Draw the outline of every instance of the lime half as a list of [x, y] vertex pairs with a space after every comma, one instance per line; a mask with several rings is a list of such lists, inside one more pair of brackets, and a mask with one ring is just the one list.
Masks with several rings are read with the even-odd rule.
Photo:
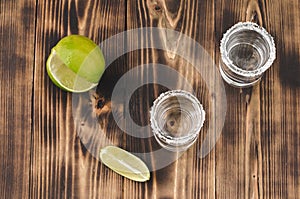
[[132, 154], [120, 148], [113, 146], [108, 146], [100, 150], [100, 158], [103, 163], [108, 167], [117, 173], [127, 178], [135, 181], [144, 182], [150, 179], [150, 173], [148, 168], [144, 162], [140, 159]]
[[84, 92], [89, 90], [97, 85], [104, 71], [105, 63], [103, 55], [98, 45], [86, 37], [78, 35], [71, 35], [66, 37], [59, 41], [57, 45], [52, 49], [47, 61], [46, 66], [48, 75], [55, 85], [67, 91], [74, 92]]

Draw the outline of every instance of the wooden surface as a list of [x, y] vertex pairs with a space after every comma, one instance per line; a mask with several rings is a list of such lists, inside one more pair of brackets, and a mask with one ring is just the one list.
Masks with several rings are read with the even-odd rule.
[[[300, 27], [300, 2], [296, 0], [265, 1], [255, 0], [223, 0], [201, 1], [159, 0], [130, 1], [122, 0], [114, 1], [72, 0], [68, 1], [12, 0], [1, 0], [0, 5], [0, 83], [1, 87], [0, 94], [0, 198], [195, 198], [300, 198]], [[211, 121], [207, 121], [196, 144], [173, 163], [166, 167], [152, 172], [150, 181], [143, 183], [130, 181], [109, 170], [86, 149], [83, 136], [78, 135], [73, 117], [72, 94], [63, 91], [53, 85], [46, 72], [45, 63], [52, 47], [64, 36], [71, 34], [79, 34], [87, 36], [99, 43], [112, 36], [125, 30], [142, 27], [164, 27], [182, 32], [201, 44], [217, 64], [219, 60], [219, 42], [225, 30], [238, 21], [254, 20], [266, 28], [274, 37], [277, 48], [277, 58], [272, 66], [265, 74], [259, 84], [249, 89], [235, 89], [225, 84], [227, 100], [227, 114], [221, 136], [213, 150], [204, 158], [197, 158], [197, 150]], [[97, 114], [101, 128], [100, 132], [108, 136], [111, 142], [130, 151], [150, 150], [156, 147], [155, 143], [143, 140], [142, 142], [123, 134], [112, 121], [110, 109], [110, 94], [114, 84], [122, 74], [138, 65], [155, 62], [169, 65], [190, 79], [198, 97], [207, 109], [208, 114], [212, 114], [212, 106], [209, 101], [209, 93], [200, 75], [196, 73], [188, 63], [177, 57], [171, 59], [169, 53], [155, 49], [145, 49], [127, 54], [114, 62], [104, 75], [95, 96], [104, 97], [104, 108], [94, 109]], [[154, 98], [167, 89], [153, 84], [138, 89], [131, 98], [131, 115], [137, 123], [144, 125], [148, 123], [148, 110]], [[156, 71], [146, 71], [150, 74]]]

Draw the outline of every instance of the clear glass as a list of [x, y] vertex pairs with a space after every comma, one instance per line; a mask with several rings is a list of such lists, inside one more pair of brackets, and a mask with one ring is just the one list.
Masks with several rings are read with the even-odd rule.
[[221, 53], [220, 70], [221, 75], [224, 80], [231, 85], [237, 87], [249, 87], [259, 81], [263, 74], [272, 64], [275, 59], [276, 55], [276, 51], [274, 41], [272, 37], [266, 30], [255, 23], [249, 22], [240, 22], [231, 27], [224, 35], [221, 41], [220, 50]]
[[195, 96], [188, 92], [181, 90], [172, 90], [161, 94], [154, 102], [152, 107], [150, 111], [150, 117], [151, 127], [155, 137], [158, 143], [164, 148], [171, 151], [183, 151], [189, 148], [197, 139], [200, 131], [203, 125], [205, 118], [205, 112], [202, 106], [199, 101]]

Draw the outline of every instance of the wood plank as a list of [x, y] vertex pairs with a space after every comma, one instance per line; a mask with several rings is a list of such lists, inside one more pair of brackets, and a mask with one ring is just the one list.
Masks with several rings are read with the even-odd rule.
[[1, 1], [0, 4], [0, 69], [0, 104], [1, 108], [0, 115], [0, 171], [0, 192], [1, 198], [27, 198], [30, 184], [28, 182], [30, 174], [30, 160], [32, 112], [32, 86], [33, 77], [35, 20], [35, 1], [29, 1], [16, 3], [13, 1]]
[[37, 7], [36, 49], [36, 53], [34, 77], [34, 93], [33, 98], [34, 102], [33, 111], [33, 128], [31, 156], [32, 160], [30, 182], [30, 191], [29, 198], [121, 198], [122, 194], [122, 177], [112, 172], [97, 160], [88, 152], [76, 131], [72, 113], [72, 94], [62, 91], [53, 84], [47, 75], [46, 70], [45, 63], [52, 47], [64, 36], [72, 34], [79, 34], [84, 35], [99, 43], [103, 40], [123, 30], [125, 18], [125, 1], [74, 1], [39, 1]]
[[[227, 92], [227, 96], [230, 102], [228, 112], [227, 121], [224, 130], [222, 139], [216, 149], [218, 154], [217, 163], [217, 171], [216, 176], [218, 176], [217, 185], [217, 197], [226, 198], [296, 198], [299, 194], [299, 174], [295, 167], [299, 162], [299, 133], [297, 133], [299, 128], [299, 121], [297, 113], [299, 109], [299, 104], [298, 99], [299, 89], [296, 78], [299, 62], [297, 45], [299, 34], [295, 34], [299, 28], [299, 14], [299, 3], [295, 1], [286, 2], [282, 1], [278, 4], [268, 1], [246, 1], [232, 2], [225, 4], [225, 1], [219, 1], [221, 6], [217, 12], [223, 13], [217, 20], [217, 36], [221, 39], [223, 32], [236, 22], [248, 19], [247, 11], [252, 5], [259, 5], [251, 8], [257, 9], [258, 22], [263, 26], [274, 36], [277, 47], [277, 59], [271, 68], [267, 71], [260, 84], [254, 87], [253, 90], [244, 90], [240, 93], [236, 89], [228, 88]], [[288, 66], [292, 67], [292, 72], [288, 71]], [[295, 109], [295, 114], [290, 113]], [[292, 54], [294, 57], [286, 56]], [[289, 40], [291, 42], [286, 45]], [[290, 64], [285, 62], [293, 62]]]
[[[226, 85], [227, 105], [227, 112], [226, 119], [221, 138], [218, 142], [215, 151], [216, 149], [216, 198], [245, 198], [245, 191], [246, 187], [245, 170], [245, 154], [246, 128], [245, 124], [246, 118], [246, 94], [241, 94], [239, 89], [236, 89]], [[215, 19], [216, 27], [215, 31], [216, 41], [221, 41], [224, 32], [234, 24], [242, 20], [246, 16], [243, 16], [245, 9], [247, 5], [247, 1], [216, 1], [215, 13], [217, 13]], [[219, 53], [219, 49], [216, 49], [218, 55], [216, 63], [220, 58]], [[219, 47], [219, 42], [217, 44]]]
[[299, 144], [300, 140], [299, 135], [299, 88], [299, 71], [300, 61], [299, 40], [300, 14], [299, 10], [300, 6], [299, 1], [281, 2], [275, 5], [271, 1], [267, 1], [266, 6], [269, 11], [266, 22], [267, 26], [274, 35], [277, 46], [277, 58], [276, 63], [269, 72], [265, 84], [269, 87], [264, 92], [264, 100], [267, 114], [263, 120], [264, 127], [262, 133], [265, 137], [264, 147], [265, 149], [264, 157], [266, 167], [263, 171], [265, 176], [263, 183], [267, 185], [264, 189], [264, 196], [271, 198], [298, 198], [300, 188], [299, 179]]
[[[125, 189], [124, 193], [125, 197], [142, 198], [140, 197], [153, 198], [213, 198], [215, 194], [215, 188], [214, 151], [205, 159], [197, 158], [201, 142], [200, 140], [187, 152], [182, 155], [179, 159], [168, 166], [152, 172], [152, 178], [150, 182], [144, 185], [138, 184], [128, 181], [124, 186], [130, 186], [130, 189]], [[214, 2], [180, 1], [152, 1], [128, 1], [128, 16], [127, 23], [128, 29], [131, 29], [150, 26], [170, 29], [178, 31], [190, 37], [201, 44], [209, 53], [214, 58], [214, 47], [215, 43], [214, 38]], [[129, 54], [128, 62], [128, 67], [132, 67], [148, 63], [155, 63], [164, 64], [173, 68], [191, 82], [198, 96], [206, 106], [208, 114], [210, 111], [207, 97], [208, 91], [201, 77], [191, 65], [181, 58], [165, 51], [154, 49], [145, 49], [140, 51]], [[161, 93], [167, 89], [163, 87], [151, 84], [138, 90], [132, 98], [133, 104], [132, 109], [141, 110], [132, 114], [138, 123], [147, 124], [149, 118], [148, 111], [156, 97]], [[172, 35], [165, 35], [168, 39], [161, 37], [161, 42], [168, 40], [175, 43], [178, 38], [173, 38]], [[145, 78], [158, 75], [159, 70], [152, 70], [147, 71], [148, 76], [141, 78]], [[133, 141], [126, 146], [131, 150], [139, 150]], [[175, 87], [183, 89], [185, 85], [180, 80]], [[141, 36], [140, 41], [151, 39], [151, 33], [148, 39]], [[144, 190], [144, 193], [134, 192], [135, 189]], [[172, 48], [172, 43], [166, 43], [167, 47]], [[201, 141], [205, 135], [201, 135]], [[153, 145], [152, 150], [157, 149]], [[169, 49], [172, 50], [176, 52], [176, 49]], [[140, 74], [144, 73], [141, 69]]]

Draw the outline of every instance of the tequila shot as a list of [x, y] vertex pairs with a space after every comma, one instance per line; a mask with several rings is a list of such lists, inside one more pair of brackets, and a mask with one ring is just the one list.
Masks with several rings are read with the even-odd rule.
[[221, 54], [221, 58], [219, 67], [222, 78], [229, 84], [236, 87], [249, 87], [253, 85], [260, 80], [263, 74], [272, 64], [275, 59], [276, 55], [276, 51], [274, 41], [272, 36], [263, 28], [255, 23], [249, 22], [240, 22], [231, 27], [224, 35], [221, 41], [220, 50]]
[[181, 90], [172, 90], [161, 94], [154, 102], [152, 107], [150, 111], [150, 121], [152, 130], [155, 138], [160, 145], [164, 148], [168, 150], [176, 152], [183, 151], [187, 150], [197, 139], [200, 131], [203, 125], [205, 118], [205, 112], [200, 102], [195, 96], [188, 92]]

